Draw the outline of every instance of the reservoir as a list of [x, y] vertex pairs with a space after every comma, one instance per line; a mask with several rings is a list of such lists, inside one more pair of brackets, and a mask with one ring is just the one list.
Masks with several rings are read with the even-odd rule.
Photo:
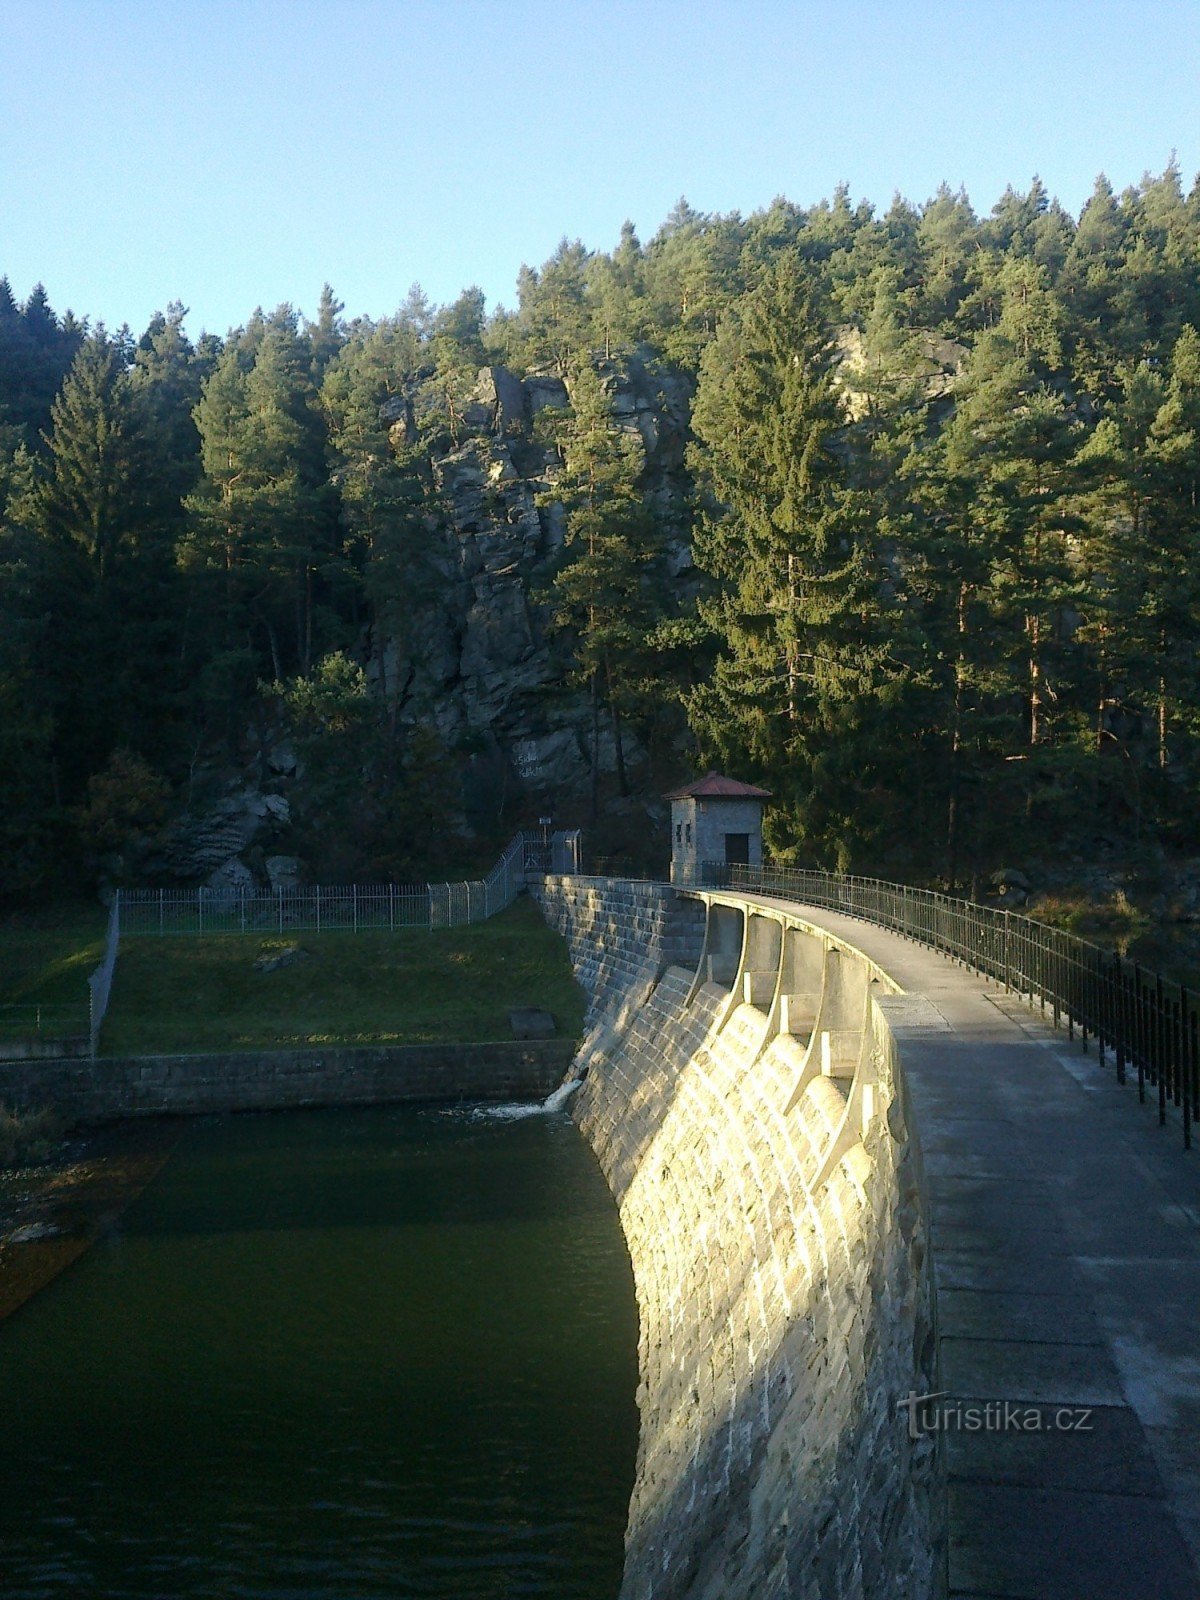
[[199, 1596], [259, 1600], [552, 1597], [562, 1600], [614, 1600], [620, 1583], [623, 1533], [636, 1456], [637, 1317], [630, 1264], [613, 1202], [589, 1148], [563, 1113], [504, 1120], [478, 1112], [406, 1107], [199, 1118], [189, 1121], [164, 1171], [85, 1257], [0, 1327], [0, 1590], [7, 1598]]

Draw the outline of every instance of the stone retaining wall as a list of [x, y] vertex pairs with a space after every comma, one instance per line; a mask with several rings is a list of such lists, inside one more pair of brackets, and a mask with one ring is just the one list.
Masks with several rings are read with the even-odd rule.
[[0, 1061], [0, 1101], [22, 1109], [52, 1104], [70, 1119], [93, 1123], [139, 1114], [186, 1113], [447, 1100], [482, 1101], [542, 1099], [563, 1080], [574, 1049], [573, 1041], [552, 1040], [355, 1048], [306, 1049], [88, 1060]]
[[896, 1400], [937, 1387], [922, 1175], [885, 1008], [870, 998], [862, 1051], [873, 1081], [859, 1137], [844, 1147], [846, 1100], [830, 1076], [811, 1077], [800, 1039], [770, 1033], [767, 1014], [713, 983], [692, 983], [703, 932], [703, 906], [660, 886], [601, 880], [547, 879], [535, 890], [549, 922], [565, 934], [591, 1002], [588, 1030], [575, 1064], [588, 1075], [572, 1106], [617, 1199], [634, 1269], [640, 1319], [639, 1458], [627, 1529], [622, 1600], [839, 1600], [850, 1596], [926, 1600], [941, 1593], [944, 1581], [944, 1487], [936, 1439], [909, 1440]]

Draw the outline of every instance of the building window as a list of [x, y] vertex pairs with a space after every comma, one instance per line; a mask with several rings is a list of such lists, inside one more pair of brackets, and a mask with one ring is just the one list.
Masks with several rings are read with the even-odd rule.
[[676, 843], [678, 844], [682, 843], [682, 823], [676, 823], [675, 833]]
[[692, 842], [692, 826], [689, 821], [686, 825], [686, 842], [689, 846]]

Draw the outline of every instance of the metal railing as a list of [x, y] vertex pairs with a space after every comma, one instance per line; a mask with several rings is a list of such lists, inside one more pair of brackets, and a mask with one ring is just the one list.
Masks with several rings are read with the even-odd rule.
[[486, 878], [448, 883], [380, 884], [259, 889], [123, 890], [119, 896], [120, 930], [128, 935], [319, 932], [454, 928], [485, 920], [509, 906], [525, 886], [527, 873], [569, 869], [578, 856], [578, 835], [546, 830], [517, 833]]
[[1135, 1074], [1141, 1102], [1150, 1090], [1156, 1095], [1160, 1126], [1166, 1123], [1168, 1106], [1181, 1112], [1184, 1147], [1191, 1148], [1193, 1126], [1200, 1108], [1200, 996], [1119, 954], [1010, 910], [989, 907], [940, 893], [869, 878], [766, 865], [757, 868], [705, 862], [697, 873], [698, 884], [761, 892], [839, 912], [880, 925], [944, 953], [1053, 1014], [1056, 1027], [1064, 1022], [1072, 1039], [1078, 1030], [1085, 1051], [1094, 1040], [1102, 1066], [1111, 1053], [1119, 1084]]
[[299, 931], [370, 930], [430, 926], [428, 885], [412, 886], [387, 884], [313, 887], [267, 890], [125, 890], [120, 895], [122, 931], [128, 935], [252, 933], [265, 934]]

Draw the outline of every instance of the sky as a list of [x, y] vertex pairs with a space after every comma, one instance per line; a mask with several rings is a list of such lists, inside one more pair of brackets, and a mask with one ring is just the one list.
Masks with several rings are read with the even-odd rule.
[[683, 194], [701, 212], [756, 211], [781, 194], [804, 206], [830, 196], [839, 181], [883, 210], [897, 191], [919, 204], [943, 181], [965, 187], [978, 212], [987, 213], [1009, 184], [1025, 190], [1034, 174], [1076, 215], [1102, 170], [1118, 190], [1177, 158], [1187, 187], [1200, 169], [1200, 5], [1159, 0], [686, 0], [3, 0], [0, 4], [0, 267], [20, 300], [41, 280], [54, 307], [140, 332], [156, 310], [182, 300], [192, 334], [242, 325], [256, 307], [290, 303], [311, 317], [327, 280], [352, 315], [393, 312], [415, 281], [439, 304], [478, 283], [491, 306], [514, 303], [518, 267], [541, 264], [564, 236], [610, 250], [628, 217], [646, 241]]

